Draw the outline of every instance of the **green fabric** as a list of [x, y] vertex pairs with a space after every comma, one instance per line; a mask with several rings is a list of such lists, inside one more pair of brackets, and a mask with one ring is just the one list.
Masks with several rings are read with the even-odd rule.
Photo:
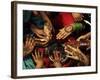
[[31, 16], [32, 12], [33, 11], [29, 11], [25, 10], [23, 12], [23, 22], [28, 22]]
[[44, 27], [44, 23], [45, 21], [41, 18], [43, 17], [36, 16], [32, 16], [31, 18], [31, 22], [36, 25], [38, 26], [36, 27], [43, 28]]
[[23, 69], [34, 69], [35, 67], [35, 66], [32, 59], [30, 58], [26, 58], [28, 59], [24, 59], [23, 62]]
[[73, 31], [78, 31], [82, 30], [82, 24], [80, 23], [75, 23], [73, 27]]

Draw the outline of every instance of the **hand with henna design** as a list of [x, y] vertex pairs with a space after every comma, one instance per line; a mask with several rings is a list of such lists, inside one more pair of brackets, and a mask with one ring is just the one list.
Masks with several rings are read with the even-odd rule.
[[76, 48], [72, 46], [68, 45], [65, 46], [65, 51], [67, 55], [67, 57], [72, 59], [77, 60], [84, 63], [84, 65], [88, 65], [89, 63], [89, 61], [87, 57], [78, 47]]
[[72, 33], [72, 26], [71, 25], [67, 27], [65, 27], [59, 30], [59, 32], [56, 36], [56, 39], [64, 39]]

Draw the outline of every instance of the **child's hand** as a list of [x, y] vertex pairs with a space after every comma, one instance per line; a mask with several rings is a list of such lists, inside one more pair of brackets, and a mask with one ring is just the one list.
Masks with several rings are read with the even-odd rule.
[[54, 55], [52, 56], [50, 56], [51, 61], [52, 60], [55, 67], [61, 67], [62, 66], [61, 63], [61, 55], [59, 54], [55, 51]]
[[40, 68], [43, 67], [44, 64], [43, 59], [43, 53], [40, 53], [39, 50], [35, 50], [35, 55], [32, 54], [32, 56], [36, 64], [36, 68]]
[[35, 41], [31, 38], [33, 37], [30, 37], [27, 35], [25, 43], [23, 47], [23, 51], [24, 55], [25, 56], [30, 53], [31, 53], [31, 52], [33, 49], [35, 45]]

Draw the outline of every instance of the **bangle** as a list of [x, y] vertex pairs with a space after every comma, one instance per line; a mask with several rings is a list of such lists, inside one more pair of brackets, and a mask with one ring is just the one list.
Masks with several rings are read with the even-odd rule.
[[73, 31], [78, 31], [82, 29], [82, 24], [80, 23], [76, 23], [74, 24], [73, 25]]

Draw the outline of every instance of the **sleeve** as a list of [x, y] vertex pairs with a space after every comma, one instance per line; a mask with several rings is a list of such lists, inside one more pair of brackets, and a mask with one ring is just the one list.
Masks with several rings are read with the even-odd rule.
[[73, 31], [79, 31], [83, 30], [84, 26], [83, 27], [82, 23], [74, 23], [73, 27]]
[[61, 24], [62, 22], [63, 27], [68, 26], [69, 26], [69, 25], [74, 23], [74, 19], [71, 13], [64, 12], [60, 12], [62, 13], [59, 13], [61, 20]]
[[28, 59], [24, 59], [23, 62], [23, 69], [34, 69], [35, 67], [35, 66], [31, 58], [26, 58]]

